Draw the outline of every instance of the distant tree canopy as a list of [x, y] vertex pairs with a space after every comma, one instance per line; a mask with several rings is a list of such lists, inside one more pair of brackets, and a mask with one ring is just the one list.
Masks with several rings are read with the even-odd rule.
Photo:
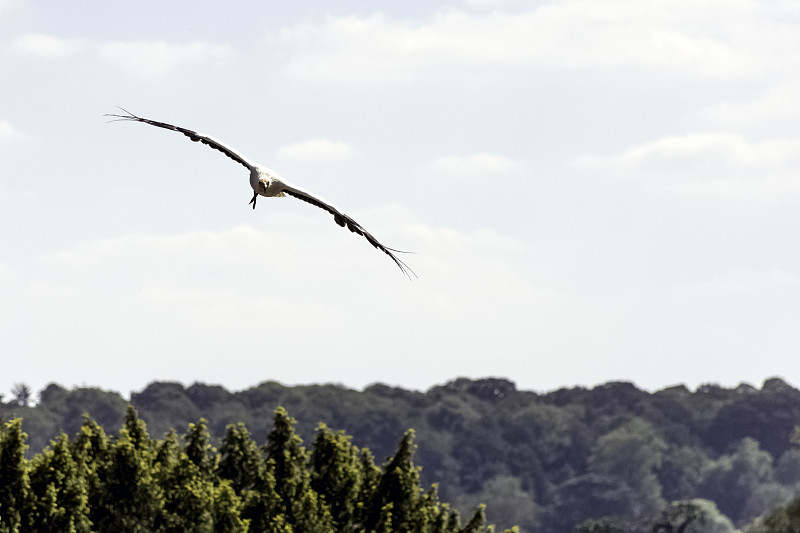
[[[376, 384], [359, 391], [336, 385], [287, 386], [271, 381], [237, 392], [206, 384], [153, 383], [129, 397], [151, 435], [164, 436], [173, 428], [183, 428], [202, 419], [217, 461], [236, 490], [255, 490], [240, 461], [255, 462], [259, 455], [242, 443], [240, 456], [225, 455], [222, 444], [228, 440], [266, 442], [276, 406], [283, 406], [299, 419], [294, 431], [306, 442], [316, 442], [319, 422], [324, 421], [334, 435], [344, 429], [362, 449], [367, 447], [382, 465], [397, 453], [397, 438], [415, 428], [416, 461], [424, 466], [417, 479], [423, 487], [438, 483], [440, 497], [467, 514], [484, 502], [488, 520], [503, 528], [519, 524], [524, 532], [563, 533], [584, 525], [598, 531], [632, 523], [641, 530], [667, 510], [713, 509], [739, 528], [764, 521], [773, 509], [789, 504], [800, 488], [800, 391], [778, 378], [767, 379], [760, 389], [749, 385], [726, 388], [711, 384], [692, 390], [680, 385], [650, 393], [626, 382], [611, 382], [592, 388], [566, 388], [542, 394], [517, 389], [514, 383], [502, 378], [472, 379], [460, 378], [422, 392]], [[63, 432], [71, 435], [81, 432], [82, 413], [88, 412], [101, 428], [118, 428], [125, 423], [127, 401], [117, 393], [88, 388], [67, 389], [52, 383], [24, 406], [14, 392], [0, 409], [2, 419], [23, 418], [31, 449], [25, 453], [29, 460]], [[325, 441], [326, 453], [346, 458], [348, 447]], [[330, 506], [333, 517], [355, 513], [347, 507]], [[195, 435], [192, 456], [204, 457], [199, 441]], [[335, 491], [343, 495], [355, 489], [343, 483]], [[174, 435], [175, 446], [187, 445]], [[679, 528], [679, 517], [667, 523]], [[364, 461], [360, 454], [346, 461]], [[244, 428], [254, 428], [252, 439]]]
[[20, 418], [5, 423], [0, 433], [0, 532], [89, 531], [139, 532], [204, 532], [413, 533], [477, 533], [495, 531], [486, 522], [482, 506], [463, 527], [458, 512], [440, 501], [435, 486], [424, 492], [419, 481], [419, 470], [414, 464], [414, 432], [407, 431], [393, 456], [379, 469], [368, 450], [354, 447], [347, 436], [319, 424], [311, 450], [307, 450], [294, 430], [295, 421], [280, 407], [274, 413], [274, 425], [262, 447], [257, 446], [242, 423], [228, 426], [218, 451], [213, 445], [204, 419], [190, 426], [180, 439], [172, 430], [162, 439], [151, 439], [145, 423], [130, 406], [118, 435], [110, 438], [99, 424], [86, 416], [75, 440], [62, 433], [46, 449], [29, 460], [25, 458], [26, 438]]

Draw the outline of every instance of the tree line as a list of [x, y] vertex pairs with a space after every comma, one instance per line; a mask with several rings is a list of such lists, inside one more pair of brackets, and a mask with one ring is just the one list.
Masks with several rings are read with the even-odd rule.
[[682, 515], [702, 516], [725, 532], [763, 525], [775, 508], [787, 506], [800, 491], [800, 439], [791, 440], [800, 419], [800, 391], [778, 378], [767, 379], [759, 388], [744, 383], [731, 389], [708, 383], [692, 390], [680, 385], [649, 393], [628, 382], [610, 382], [590, 388], [575, 387], [542, 393], [517, 389], [515, 383], [501, 378], [472, 379], [460, 378], [422, 392], [376, 384], [357, 391], [336, 384], [291, 386], [269, 381], [238, 392], [207, 384], [153, 383], [127, 397], [93, 388], [65, 388], [51, 383], [26, 407], [13, 399], [0, 406], [0, 418], [23, 417], [31, 448], [29, 457], [62, 431], [73, 434], [79, 430], [84, 410], [105, 427], [120, 428], [130, 401], [153, 434], [162, 435], [205, 417], [213, 446], [220, 447], [229, 425], [241, 422], [255, 430], [254, 440], [264, 442], [270, 430], [263, 421], [270, 420], [277, 405], [285, 406], [298, 420], [295, 432], [307, 442], [315, 440], [317, 423], [324, 420], [332, 430], [344, 430], [382, 461], [394, 455], [398, 437], [414, 427], [422, 487], [438, 482], [440, 497], [467, 516], [480, 503], [485, 503], [487, 519], [504, 529], [518, 524], [523, 532], [564, 533], [583, 526], [622, 524], [647, 532], [661, 518], [679, 524]]
[[102, 426], [86, 415], [75, 439], [61, 433], [48, 447], [28, 460], [25, 456], [26, 440], [19, 417], [7, 422], [0, 432], [0, 532], [78, 532], [101, 531], [128, 532], [297, 532], [320, 533], [348, 532], [476, 533], [495, 531], [487, 525], [482, 507], [463, 526], [458, 512], [439, 500], [436, 485], [424, 492], [413, 459], [415, 448], [413, 429], [406, 432], [392, 457], [379, 469], [369, 451], [352, 445], [350, 437], [319, 424], [311, 450], [307, 450], [294, 429], [295, 422], [282, 407], [274, 412], [274, 426], [260, 448], [242, 423], [229, 425], [218, 449], [213, 446], [205, 419], [191, 425], [182, 437], [170, 430], [163, 439], [150, 438], [145, 422], [129, 406], [119, 436], [109, 437]]

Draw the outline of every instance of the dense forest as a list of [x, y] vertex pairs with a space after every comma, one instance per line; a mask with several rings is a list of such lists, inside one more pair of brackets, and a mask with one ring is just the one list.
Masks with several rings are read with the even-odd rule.
[[424, 493], [419, 484], [419, 472], [412, 460], [415, 448], [412, 431], [406, 432], [394, 456], [379, 470], [368, 450], [359, 450], [342, 431], [335, 433], [320, 424], [311, 451], [307, 452], [294, 430], [294, 422], [281, 407], [276, 410], [273, 428], [260, 450], [243, 424], [229, 425], [218, 452], [212, 445], [204, 420], [190, 425], [181, 442], [173, 431], [161, 439], [151, 439], [144, 424], [130, 406], [118, 437], [109, 439], [102, 427], [86, 416], [79, 435], [73, 442], [63, 432], [48, 449], [28, 460], [24, 456], [25, 438], [20, 419], [11, 420], [0, 432], [0, 529], [4, 532], [207, 532], [334, 533], [338, 532], [411, 533], [480, 533], [494, 530], [486, 526], [482, 507], [462, 529], [459, 513], [439, 501], [435, 486]]
[[79, 439], [89, 419], [111, 432], [129, 425], [128, 403], [135, 408], [151, 435], [176, 440], [171, 430], [202, 427], [209, 432], [209, 445], [220, 456], [231, 428], [240, 423], [253, 431], [252, 441], [266, 448], [275, 429], [275, 411], [280, 405], [298, 420], [295, 430], [303, 442], [315, 443], [320, 433], [319, 423], [325, 423], [333, 436], [343, 429], [361, 451], [368, 449], [385, 469], [414, 430], [418, 447], [414, 460], [420, 467], [419, 490], [437, 484], [439, 493], [421, 492], [420, 498], [431, 498], [431, 508], [445, 509], [438, 497], [471, 516], [478, 504], [485, 503], [488, 520], [505, 529], [518, 524], [521, 531], [542, 533], [652, 531], [731, 532], [738, 528], [755, 531], [799, 531], [800, 501], [793, 501], [800, 487], [800, 392], [779, 378], [767, 379], [759, 389], [745, 383], [732, 389], [706, 384], [693, 391], [681, 385], [650, 393], [626, 382], [611, 382], [592, 388], [566, 388], [546, 393], [518, 390], [512, 381], [494, 378], [472, 380], [463, 378], [420, 392], [376, 384], [359, 391], [336, 385], [285, 386], [271, 381], [236, 393], [207, 384], [154, 383], [125, 399], [120, 394], [92, 388], [66, 389], [52, 383], [39, 393], [37, 403], [22, 385], [0, 407], [2, 420], [22, 417], [22, 429], [29, 435], [27, 455], [33, 465], [46, 445], [50, 454], [60, 445], [62, 431]]

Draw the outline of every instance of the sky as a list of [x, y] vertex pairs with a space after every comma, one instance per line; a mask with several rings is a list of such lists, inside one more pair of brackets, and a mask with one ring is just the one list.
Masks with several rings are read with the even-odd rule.
[[[651, 391], [678, 384], [755, 384], [774, 376], [800, 383], [800, 3], [780, 0], [548, 0], [217, 2], [208, 1], [47, 3], [0, 0], [0, 353], [0, 393], [9, 394], [14, 384], [98, 387], [127, 394], [155, 380], [220, 384], [237, 391], [271, 379], [287, 384], [338, 383], [358, 389], [377, 382], [420, 390], [460, 377], [506, 377], [524, 389], [542, 391], [625, 379]], [[212, 135], [342, 209], [389, 247], [415, 252], [402, 257], [419, 277], [409, 281], [385, 255], [334, 223], [330, 214], [292, 198], [262, 198], [253, 211], [246, 168], [174, 132], [136, 123], [108, 122], [117, 108]]]

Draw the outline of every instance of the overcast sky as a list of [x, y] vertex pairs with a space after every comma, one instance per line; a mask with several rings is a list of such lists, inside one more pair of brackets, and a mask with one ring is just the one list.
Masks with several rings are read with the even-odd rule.
[[[236, 391], [270, 379], [290, 384], [335, 382], [358, 388], [377, 382], [423, 390], [459, 376], [502, 376], [534, 391], [628, 379], [651, 391], [679, 383], [756, 384], [774, 375], [800, 385], [800, 3], [776, 0], [559, 0], [535, 2], [509, 0], [286, 2], [32, 2], [0, 0], [0, 349], [3, 359], [0, 393], [23, 381], [37, 391], [48, 383], [96, 386], [128, 394], [154, 380], [218, 383]], [[336, 224], [326, 212], [291, 198], [261, 199], [253, 212], [246, 168], [176, 133], [141, 124], [106, 121], [117, 107], [214, 136], [341, 208], [388, 246], [416, 253], [403, 257], [420, 277], [410, 282], [387, 257]]]

